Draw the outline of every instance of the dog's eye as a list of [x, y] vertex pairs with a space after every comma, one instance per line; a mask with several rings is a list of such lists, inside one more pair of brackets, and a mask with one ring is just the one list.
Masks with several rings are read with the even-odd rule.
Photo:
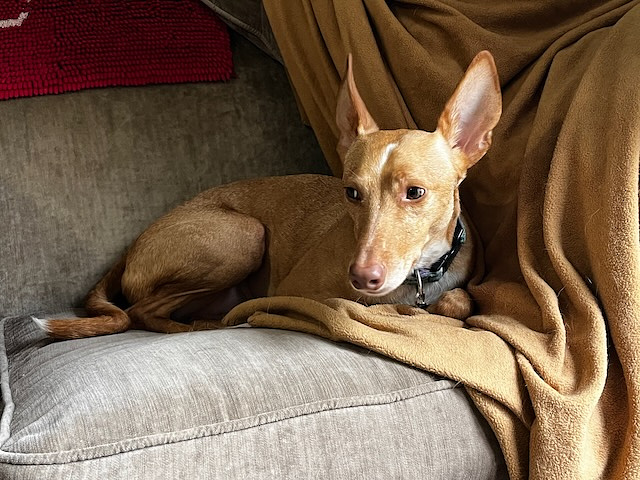
[[361, 202], [362, 198], [360, 194], [355, 188], [351, 187], [346, 187], [345, 189], [345, 193], [347, 198], [352, 201]]
[[406, 196], [407, 200], [416, 200], [422, 197], [425, 193], [425, 189], [421, 187], [413, 186], [412, 186], [407, 189]]

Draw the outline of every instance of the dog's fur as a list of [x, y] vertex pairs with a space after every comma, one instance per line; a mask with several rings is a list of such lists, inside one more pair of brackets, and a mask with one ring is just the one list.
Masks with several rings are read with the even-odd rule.
[[[338, 98], [336, 119], [340, 134], [338, 149], [345, 170], [342, 180], [328, 176], [302, 175], [244, 181], [210, 189], [160, 218], [139, 236], [124, 256], [89, 293], [86, 305], [89, 318], [38, 320], [38, 324], [54, 338], [74, 338], [108, 334], [136, 328], [170, 333], [218, 327], [224, 314], [242, 300], [267, 295], [302, 296], [319, 299], [339, 297], [367, 303], [415, 303], [416, 287], [402, 284], [416, 267], [429, 267], [450, 249], [456, 223], [461, 212], [458, 189], [467, 172], [489, 149], [492, 131], [501, 116], [501, 94], [493, 58], [487, 51], [477, 54], [441, 115], [435, 132], [406, 130], [380, 131], [357, 91], [350, 61]], [[473, 260], [472, 232], [468, 229], [468, 239], [441, 280], [424, 286], [430, 311], [463, 319], [471, 314], [471, 299], [460, 287], [468, 280]], [[112, 303], [120, 293], [130, 306], [125, 311]]]

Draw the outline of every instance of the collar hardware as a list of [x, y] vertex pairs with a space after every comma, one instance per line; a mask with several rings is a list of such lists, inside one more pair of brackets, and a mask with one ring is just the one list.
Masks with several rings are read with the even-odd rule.
[[410, 276], [405, 280], [404, 284], [416, 286], [416, 301], [415, 305], [420, 308], [424, 308], [428, 305], [425, 303], [426, 295], [424, 291], [424, 283], [434, 283], [440, 280], [445, 274], [466, 240], [466, 231], [459, 217], [454, 232], [451, 249], [443, 255], [433, 264], [427, 268], [420, 268], [414, 269]]

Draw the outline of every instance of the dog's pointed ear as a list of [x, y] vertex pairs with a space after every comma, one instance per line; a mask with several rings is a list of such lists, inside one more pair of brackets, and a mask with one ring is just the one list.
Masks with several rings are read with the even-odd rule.
[[502, 101], [499, 81], [494, 59], [488, 51], [482, 51], [476, 55], [446, 106], [438, 121], [438, 129], [452, 148], [457, 149], [463, 154], [461, 164], [457, 166], [463, 173], [483, 157], [491, 145], [493, 129], [497, 124], [502, 112]]
[[336, 121], [340, 135], [337, 147], [338, 154], [343, 161], [346, 153], [351, 145], [359, 135], [365, 135], [380, 130], [368, 111], [356, 87], [353, 75], [352, 64], [352, 54], [348, 54], [347, 70], [338, 94], [336, 113]]

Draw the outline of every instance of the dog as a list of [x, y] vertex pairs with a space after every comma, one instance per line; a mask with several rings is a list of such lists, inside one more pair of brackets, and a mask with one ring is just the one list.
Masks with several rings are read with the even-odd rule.
[[[295, 175], [242, 181], [209, 189], [160, 218], [141, 234], [122, 257], [89, 293], [86, 302], [87, 318], [35, 320], [50, 337], [66, 339], [117, 333], [133, 328], [169, 333], [222, 327], [221, 318], [237, 304], [251, 298], [280, 295], [321, 299], [339, 297], [367, 304], [388, 303], [414, 305], [435, 313], [465, 320], [472, 312], [472, 300], [462, 288], [468, 280], [474, 264], [473, 235], [459, 203], [459, 187], [469, 168], [484, 156], [491, 144], [492, 132], [502, 113], [501, 92], [494, 60], [490, 53], [484, 50], [475, 57], [440, 115], [435, 132], [416, 130], [380, 130], [363, 102], [354, 82], [351, 54], [337, 98], [336, 119], [339, 135], [337, 150], [343, 163], [343, 179], [320, 175]], [[128, 307], [115, 305], [114, 298], [125, 297]]]

